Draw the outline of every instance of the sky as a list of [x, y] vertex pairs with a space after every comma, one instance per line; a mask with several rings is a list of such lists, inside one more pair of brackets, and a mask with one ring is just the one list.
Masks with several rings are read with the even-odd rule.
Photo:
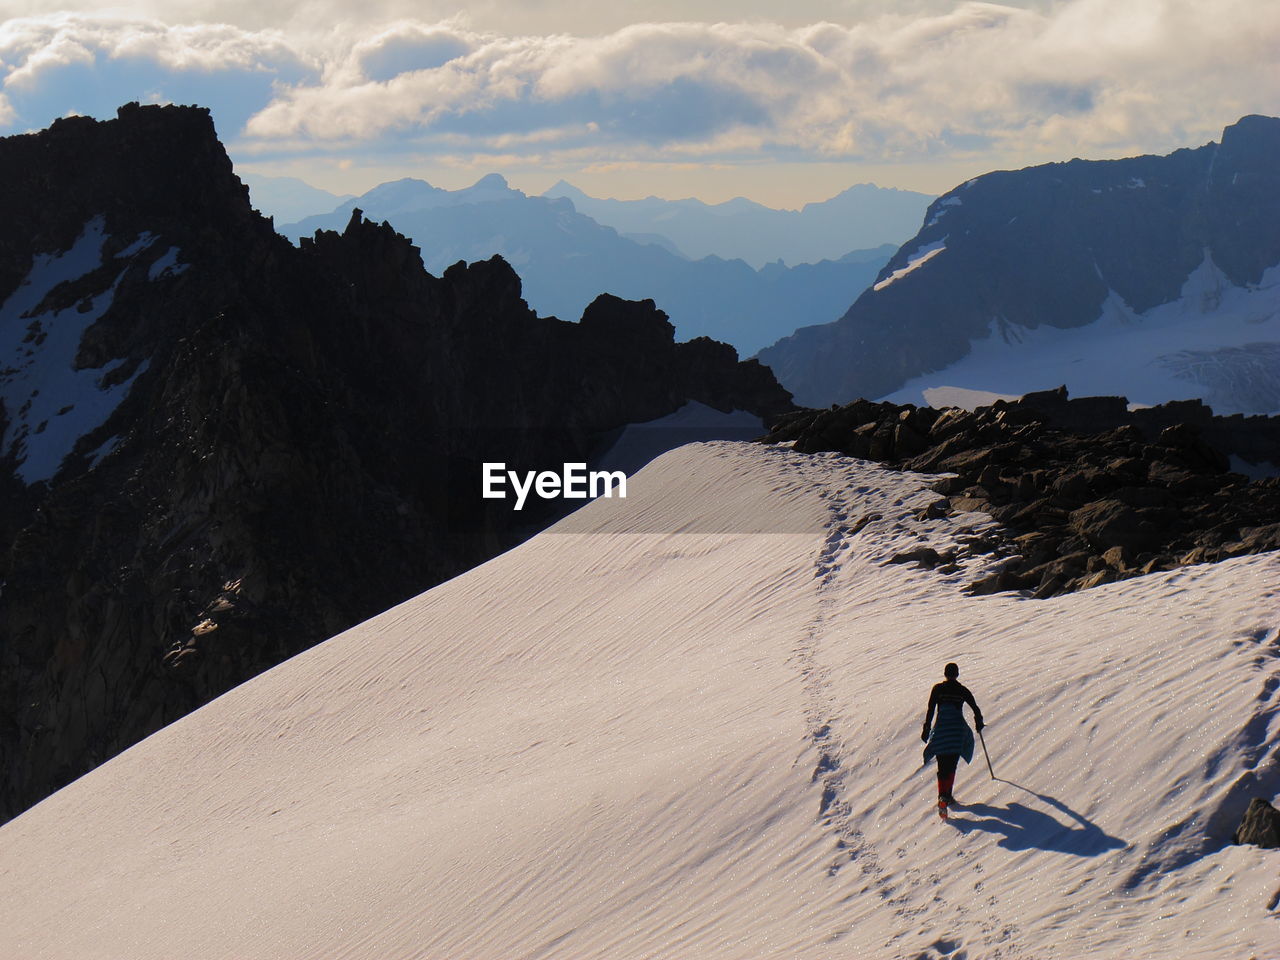
[[124, 101], [198, 103], [211, 108], [220, 135], [240, 171], [295, 176], [336, 193], [360, 193], [385, 180], [412, 175], [454, 190], [494, 171], [533, 194], [562, 178], [597, 196], [697, 196], [712, 203], [740, 195], [786, 208], [822, 199], [861, 181], [937, 194], [984, 171], [1080, 157], [1109, 158], [1201, 145], [1246, 113], [1280, 113], [1280, 5], [1263, 0], [1042, 0], [1002, 4], [943, 0], [797, 0], [785, 6], [756, 0], [615, 0], [472, 0], [307, 0], [294, 4], [205, 0], [45, 3], [38, 0], [0, 0], [0, 135], [39, 129], [67, 113], [109, 118]]

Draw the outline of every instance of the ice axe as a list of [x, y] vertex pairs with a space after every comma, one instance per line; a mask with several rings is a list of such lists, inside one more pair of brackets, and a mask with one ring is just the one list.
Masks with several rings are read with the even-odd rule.
[[987, 748], [985, 743], [985, 739], [982, 734], [982, 730], [980, 727], [977, 731], [983, 750], [987, 765], [992, 779], [996, 780]]

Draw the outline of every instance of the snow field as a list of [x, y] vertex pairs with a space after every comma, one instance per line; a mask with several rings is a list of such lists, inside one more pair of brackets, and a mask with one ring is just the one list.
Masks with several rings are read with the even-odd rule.
[[927, 403], [955, 389], [1017, 396], [1066, 384], [1072, 396], [1123, 395], [1136, 404], [1152, 405], [1172, 400], [1201, 398], [1220, 414], [1280, 414], [1280, 387], [1277, 383], [1277, 363], [1280, 356], [1280, 267], [1269, 268], [1255, 287], [1236, 287], [1223, 275], [1206, 250], [1204, 261], [1188, 276], [1178, 299], [1137, 314], [1114, 291], [1104, 303], [1098, 319], [1084, 326], [1066, 329], [1045, 326], [1030, 329], [994, 318], [988, 337], [974, 342], [968, 355], [942, 370], [918, 376], [884, 398], [896, 403]]
[[[690, 445], [659, 458], [630, 481], [627, 501], [597, 501], [530, 542], [308, 651], [174, 724], [0, 829], [0, 955], [16, 958], [198, 957], [273, 958], [1011, 958], [1276, 956], [1280, 917], [1268, 904], [1280, 886], [1276, 853], [1222, 845], [1252, 792], [1280, 793], [1278, 561], [1272, 554], [1176, 571], [1038, 603], [1009, 595], [970, 599], [960, 589], [991, 562], [975, 556], [949, 574], [884, 561], [923, 542], [943, 551], [991, 522], [981, 514], [920, 522], [914, 514], [934, 498], [922, 478], [856, 460], [725, 442]], [[919, 732], [928, 690], [952, 658], [984, 710], [998, 783], [988, 777], [980, 750], [956, 779], [961, 806], [945, 825], [933, 814], [934, 770], [921, 768]]]

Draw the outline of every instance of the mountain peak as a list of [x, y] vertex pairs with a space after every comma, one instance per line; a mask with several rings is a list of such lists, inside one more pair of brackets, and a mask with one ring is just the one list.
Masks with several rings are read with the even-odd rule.
[[368, 204], [393, 202], [402, 203], [413, 197], [433, 196], [445, 192], [424, 180], [407, 177], [377, 185], [358, 198]]
[[1280, 147], [1280, 118], [1253, 114], [1241, 117], [1238, 121], [1224, 128], [1221, 141], [1222, 146], [1227, 147], [1247, 146], [1252, 149], [1269, 149], [1274, 150]]
[[561, 178], [551, 187], [542, 193], [543, 197], [554, 198], [567, 197], [573, 200], [582, 199], [589, 199], [588, 195], [583, 191]]
[[520, 199], [526, 197], [523, 192], [510, 186], [506, 178], [499, 173], [491, 173], [482, 177], [469, 187], [453, 192], [454, 202], [479, 202], [497, 200]]
[[509, 183], [503, 175], [496, 173], [490, 173], [479, 179], [470, 189], [501, 190], [510, 190]]

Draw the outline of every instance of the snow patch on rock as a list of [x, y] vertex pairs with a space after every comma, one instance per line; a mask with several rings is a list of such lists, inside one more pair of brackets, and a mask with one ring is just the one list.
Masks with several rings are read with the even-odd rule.
[[152, 245], [157, 238], [154, 234], [149, 231], [144, 231], [133, 243], [115, 255], [115, 259], [123, 259], [130, 258], [147, 249]]
[[945, 250], [945, 237], [943, 240], [931, 242], [920, 247], [909, 255], [907, 265], [894, 271], [887, 277], [874, 284], [872, 289], [878, 292], [918, 269], [938, 254]]
[[117, 435], [108, 438], [93, 451], [88, 454], [90, 470], [96, 468], [103, 459], [115, 450], [121, 438]]
[[936, 212], [925, 225], [926, 229], [937, 224], [944, 215], [948, 212], [946, 208], [961, 206], [963, 200], [957, 196], [952, 196], [941, 200], [935, 205]]
[[[40, 309], [49, 295], [61, 286], [81, 279], [104, 265], [103, 248], [108, 238], [101, 215], [90, 220], [68, 251], [37, 255], [26, 278], [0, 307], [0, 398], [9, 421], [0, 445], [0, 456], [18, 453], [17, 473], [27, 485], [52, 478], [79, 439], [105, 422], [126, 394], [145, 364], [122, 382], [104, 387], [105, 378], [126, 361], [114, 360], [97, 369], [76, 369], [74, 364], [84, 332], [108, 311], [125, 268], [103, 289], [66, 308]], [[118, 256], [135, 255], [147, 246], [145, 234]]]
[[188, 270], [189, 264], [177, 262], [180, 252], [177, 247], [170, 246], [167, 251], [151, 264], [148, 271], [148, 279], [154, 281], [165, 276], [176, 276]]

